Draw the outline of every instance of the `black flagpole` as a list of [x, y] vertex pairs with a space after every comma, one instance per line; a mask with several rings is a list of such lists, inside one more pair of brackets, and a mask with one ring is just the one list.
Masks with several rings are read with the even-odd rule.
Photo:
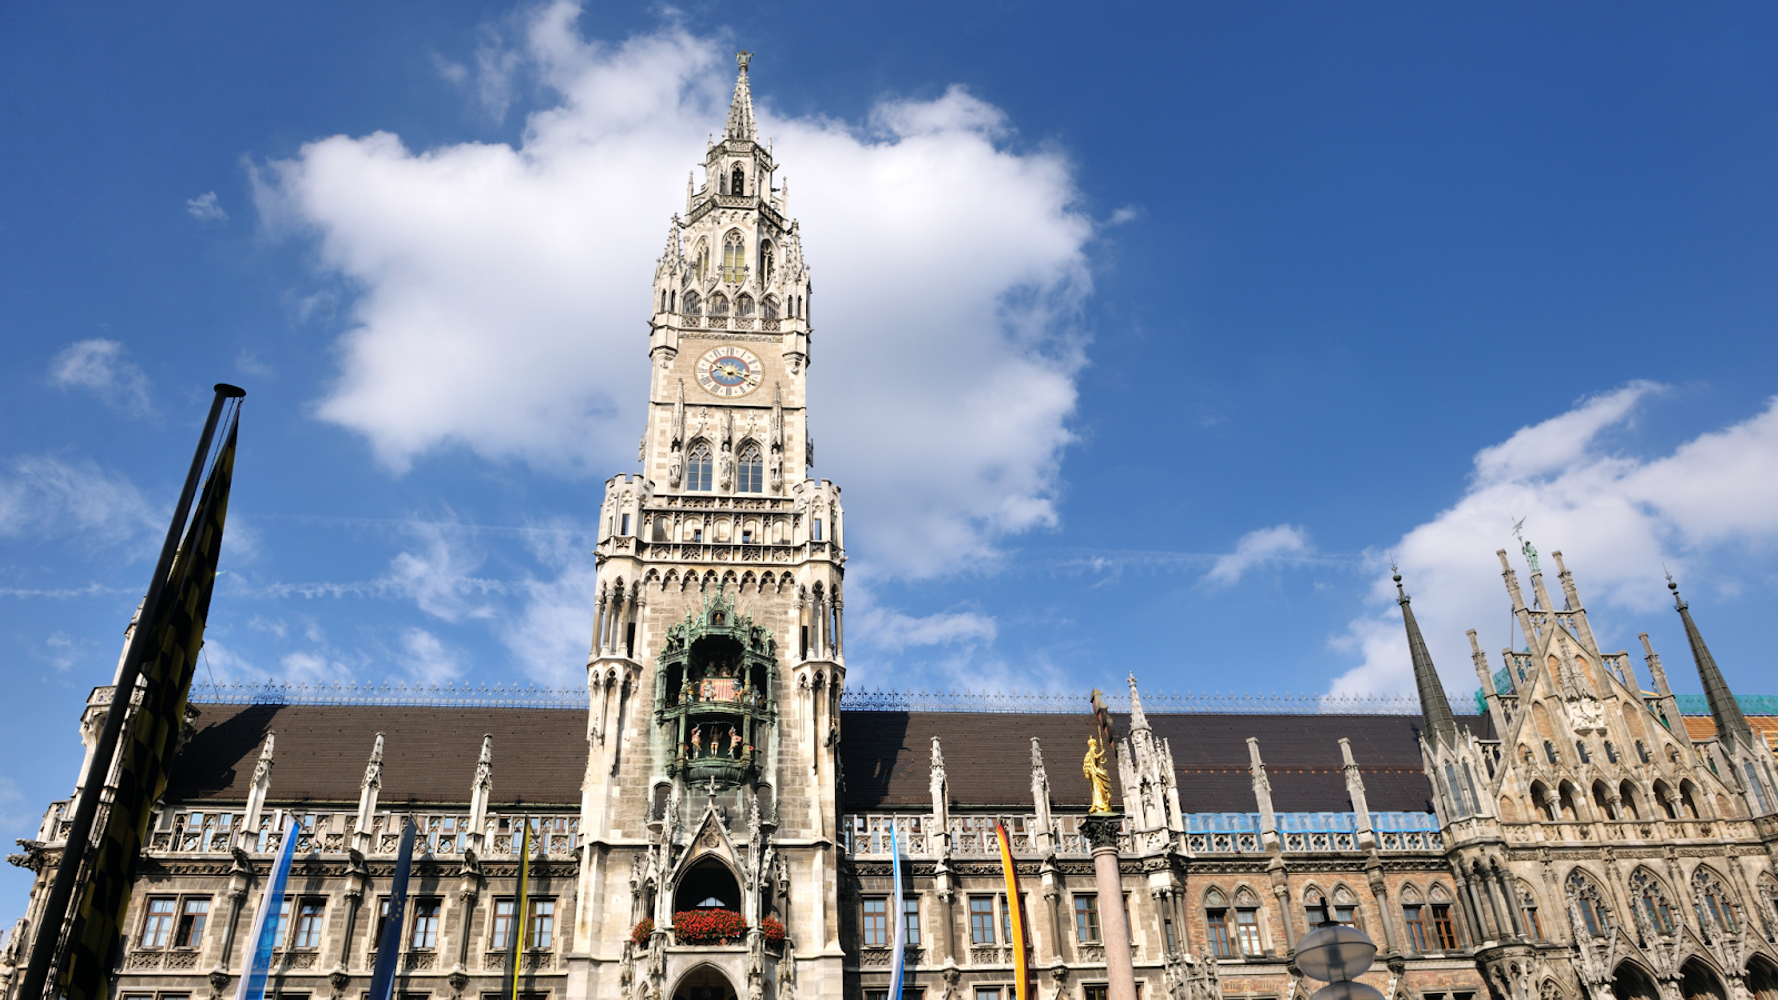
[[19, 1000], [42, 1000], [67, 917], [67, 912], [91, 838], [91, 832], [139, 675], [150, 637], [158, 632], [151, 624], [159, 619], [165, 586], [226, 400], [244, 398], [245, 390], [226, 384], [216, 384], [213, 402], [131, 639], [121, 669], [47, 899], [41, 912], [27, 970], [16, 995]]

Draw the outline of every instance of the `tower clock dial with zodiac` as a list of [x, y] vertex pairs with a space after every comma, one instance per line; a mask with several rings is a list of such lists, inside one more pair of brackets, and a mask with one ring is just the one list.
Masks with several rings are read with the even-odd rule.
[[759, 357], [742, 347], [726, 345], [710, 349], [699, 358], [695, 371], [697, 381], [708, 393], [727, 398], [743, 396], [755, 390], [762, 382], [763, 366]]

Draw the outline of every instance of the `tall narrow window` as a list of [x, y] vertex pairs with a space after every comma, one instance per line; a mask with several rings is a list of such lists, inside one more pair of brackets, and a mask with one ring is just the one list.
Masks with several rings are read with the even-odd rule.
[[779, 303], [776, 297], [771, 296], [767, 296], [762, 300], [761, 307], [761, 314], [764, 319], [779, 319]]
[[818, 542], [823, 541], [822, 530], [822, 519], [818, 518], [814, 518], [812, 524], [812, 540]]
[[527, 947], [536, 950], [546, 950], [552, 947], [555, 900], [551, 899], [539, 899], [530, 901], [529, 907], [530, 911], [527, 923]]
[[1227, 908], [1206, 909], [1206, 924], [1208, 945], [1211, 953], [1218, 957], [1230, 957], [1233, 953]]
[[888, 900], [883, 897], [870, 897], [862, 900], [861, 931], [862, 944], [866, 947], [887, 947], [890, 943], [888, 935]]
[[301, 901], [298, 908], [297, 919], [291, 947], [295, 949], [319, 949], [323, 929], [325, 906], [322, 900], [306, 900]]
[[904, 899], [904, 925], [905, 943], [910, 947], [918, 947], [921, 943], [919, 911], [919, 898]]
[[437, 948], [437, 942], [441, 902], [437, 899], [420, 899], [415, 902], [412, 928], [410, 936], [410, 948], [422, 950], [429, 950]]
[[[761, 281], [768, 283], [773, 279], [775, 268], [775, 254], [770, 241], [763, 241], [760, 248]], [[775, 318], [775, 313], [770, 318]]]
[[730, 175], [730, 194], [736, 196], [745, 195], [745, 172], [740, 164], [735, 164]]
[[174, 938], [174, 947], [185, 948], [195, 948], [200, 946], [210, 904], [208, 897], [199, 899], [186, 899], [182, 906]]
[[150, 898], [147, 913], [139, 945], [146, 948], [161, 948], [166, 946], [172, 929], [177, 901], [170, 897], [163, 898]]
[[291, 898], [285, 898], [272, 923], [271, 939], [274, 943], [274, 947], [284, 947], [284, 934], [288, 924], [293, 902]]
[[996, 943], [994, 927], [994, 898], [986, 896], [976, 896], [969, 899], [971, 939], [973, 945], [990, 945]]
[[1074, 900], [1076, 921], [1077, 939], [1080, 943], [1099, 943], [1101, 939], [1100, 916], [1095, 895], [1075, 895]]
[[1458, 946], [1457, 937], [1451, 913], [1451, 907], [1447, 904], [1432, 904], [1431, 907], [1435, 934], [1442, 950], [1455, 950]]
[[509, 947], [513, 924], [514, 910], [514, 899], [496, 899], [494, 906], [490, 950], [503, 950]]
[[737, 472], [738, 478], [737, 492], [763, 493], [763, 459], [760, 449], [755, 445], [750, 443], [743, 447], [740, 454]]
[[1403, 906], [1404, 920], [1410, 947], [1413, 951], [1423, 953], [1429, 950], [1428, 945], [1427, 930], [1424, 918], [1426, 908], [1420, 904], [1412, 904]]
[[713, 489], [713, 460], [711, 451], [707, 443], [700, 441], [693, 445], [689, 452], [686, 473], [687, 489], [693, 491], [708, 491]]
[[1258, 956], [1262, 954], [1260, 931], [1258, 919], [1258, 910], [1254, 907], [1241, 907], [1236, 910], [1237, 933], [1241, 954], [1248, 956]]
[[737, 232], [731, 232], [725, 238], [723, 252], [723, 281], [730, 283], [741, 283], [745, 277], [745, 253], [741, 235]]

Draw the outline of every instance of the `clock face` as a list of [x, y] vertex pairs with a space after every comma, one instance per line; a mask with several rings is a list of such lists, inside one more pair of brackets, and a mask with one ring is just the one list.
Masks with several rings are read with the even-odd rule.
[[758, 356], [739, 346], [721, 346], [708, 351], [699, 358], [695, 372], [697, 381], [708, 393], [727, 398], [743, 396], [755, 390], [761, 383], [763, 376], [763, 366]]

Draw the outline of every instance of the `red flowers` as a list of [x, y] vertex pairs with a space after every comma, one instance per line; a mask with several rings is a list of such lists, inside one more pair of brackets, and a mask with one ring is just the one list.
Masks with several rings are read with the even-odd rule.
[[731, 910], [710, 908], [676, 912], [674, 916], [674, 933], [680, 944], [699, 944], [734, 941], [744, 937], [748, 929], [744, 919], [739, 913]]
[[644, 918], [636, 924], [632, 931], [631, 940], [635, 946], [640, 947], [648, 942], [654, 930], [654, 922], [652, 918]]
[[783, 925], [775, 919], [769, 916], [763, 918], [760, 922], [760, 927], [763, 933], [765, 941], [768, 947], [776, 948], [782, 945], [786, 936], [786, 931]]

